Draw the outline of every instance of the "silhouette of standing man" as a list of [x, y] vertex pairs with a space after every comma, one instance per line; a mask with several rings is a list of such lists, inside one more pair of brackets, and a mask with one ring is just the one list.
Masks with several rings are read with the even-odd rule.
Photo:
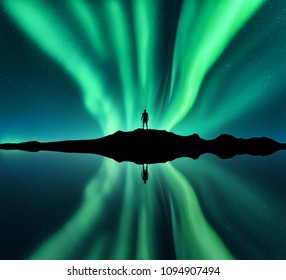
[[149, 121], [148, 112], [147, 114], [146, 109], [144, 109], [144, 113], [143, 111], [141, 119], [143, 123], [143, 130], [144, 128], [145, 123], [146, 125], [147, 130], [148, 128], [148, 119]]
[[147, 182], [149, 176], [148, 169], [148, 164], [146, 164], [146, 168], [144, 168], [144, 163], [143, 165], [143, 169], [141, 173], [142, 180], [143, 180], [146, 185], [146, 181]]

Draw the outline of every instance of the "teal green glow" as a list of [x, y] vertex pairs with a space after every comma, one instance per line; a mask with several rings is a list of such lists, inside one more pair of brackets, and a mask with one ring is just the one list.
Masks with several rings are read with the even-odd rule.
[[[212, 118], [205, 118], [205, 126], [202, 131], [204, 133], [217, 130], [221, 127], [223, 127], [229, 123], [239, 119], [241, 115], [247, 114], [253, 110], [253, 105], [257, 102], [264, 103], [274, 101], [277, 97], [271, 93], [275, 87], [275, 79], [269, 81], [269, 74], [268, 70], [261, 66], [260, 63], [267, 63], [265, 57], [258, 60], [261, 62], [257, 63], [249, 64], [246, 73], [241, 73], [240, 77], [236, 81], [232, 83], [232, 91], [241, 93], [238, 95], [230, 94], [221, 99], [220, 103], [214, 111], [209, 107], [205, 106], [198, 117], [206, 116], [211, 112]], [[274, 46], [271, 54], [269, 56], [281, 51], [283, 50]], [[210, 97], [213, 94], [211, 89], [209, 88]], [[214, 88], [216, 88], [216, 84], [209, 84]], [[242, 91], [241, 89], [241, 85], [245, 85]], [[255, 75], [251, 75], [248, 73], [255, 73]], [[194, 129], [196, 129], [196, 125], [194, 125]], [[218, 69], [218, 76], [220, 74]], [[276, 78], [279, 78], [278, 74]], [[237, 105], [237, 104], [239, 104], [239, 109]], [[225, 118], [226, 114], [228, 118]]]
[[95, 66], [90, 64], [88, 58], [84, 53], [80, 46], [71, 32], [59, 18], [49, 12], [49, 8], [37, 1], [27, 0], [29, 1], [15, 1], [7, 0], [5, 2], [7, 10], [13, 18], [43, 51], [58, 63], [71, 75], [81, 88], [82, 92], [83, 101], [89, 113], [91, 113], [100, 124], [105, 134], [113, 132], [118, 128], [118, 123], [119, 117], [116, 109], [113, 105], [111, 99], [106, 94], [107, 89], [100, 78], [101, 74], [97, 71]]
[[[223, 243], [218, 236], [210, 226], [202, 214], [198, 201], [192, 188], [185, 178], [175, 169], [170, 164], [165, 168], [161, 170], [166, 173], [166, 180], [170, 180], [169, 188], [170, 200], [170, 206], [172, 210], [172, 225], [177, 259], [229, 259], [233, 258]], [[152, 184], [146, 189], [140, 190], [141, 193], [138, 201], [134, 200], [136, 191], [136, 185], [132, 183], [137, 180], [131, 177], [133, 173], [130, 164], [127, 168], [127, 181], [120, 222], [116, 231], [98, 235], [91, 249], [90, 258], [95, 259], [101, 259], [104, 255], [105, 250], [108, 250], [108, 258], [113, 259], [127, 259], [131, 258], [132, 251], [130, 249], [131, 232], [135, 225], [132, 221], [136, 221], [138, 226], [138, 236], [136, 254], [136, 259], [152, 259], [156, 258], [156, 241], [152, 238], [156, 236], [155, 228], [153, 228], [157, 211], [156, 206], [156, 198]], [[88, 233], [90, 226], [98, 224], [101, 220], [101, 214], [109, 207], [108, 200], [114, 190], [115, 183], [118, 179], [118, 165], [112, 161], [106, 160], [103, 165], [96, 178], [89, 183], [86, 189], [82, 205], [77, 212], [61, 229], [42, 244], [32, 255], [30, 259], [68, 259], [77, 249], [84, 240]], [[112, 175], [107, 175], [109, 170], [113, 170]]]
[[157, 235], [156, 226], [157, 221], [156, 218], [160, 209], [158, 209], [157, 204], [156, 196], [154, 193], [154, 189], [151, 188], [155, 184], [151, 184], [151, 185], [144, 189], [141, 195], [140, 207], [139, 211], [138, 224], [137, 249], [136, 255], [136, 259], [144, 260], [149, 259], [156, 259], [156, 251], [158, 246], [155, 238], [153, 238]]
[[[230, 72], [235, 65], [241, 65], [240, 63], [246, 61], [250, 53], [254, 50], [257, 45], [261, 45], [271, 34], [275, 33], [276, 28], [275, 24], [270, 24], [261, 30], [247, 40], [247, 44], [242, 48], [238, 48], [226, 64], [216, 66], [215, 74], [209, 79], [204, 89], [201, 93], [203, 97], [195, 108], [195, 112], [186, 117], [178, 126], [178, 129], [183, 128], [190, 122], [192, 130], [204, 137], [214, 137], [221, 133], [225, 133], [227, 126], [231, 127], [240, 120], [241, 116], [251, 114], [253, 110], [271, 103], [278, 99], [275, 93], [277, 86], [277, 80], [283, 79], [283, 69], [275, 68], [275, 79], [272, 68], [269, 63], [269, 57], [276, 57], [278, 53], [283, 52], [284, 46], [274, 44], [266, 50], [257, 55], [256, 59], [248, 61], [246, 65], [243, 65], [243, 70], [233, 79], [229, 83], [227, 87], [222, 88], [222, 81], [227, 79], [226, 75]], [[218, 100], [218, 93], [222, 93]], [[269, 67], [265, 67], [264, 65], [269, 65]], [[253, 135], [253, 129], [250, 134]]]
[[[245, 167], [238, 166], [234, 163], [238, 160], [222, 161], [216, 158], [201, 158], [200, 160], [192, 162], [184, 159], [176, 164], [180, 169], [188, 178], [192, 178], [193, 185], [196, 192], [200, 193], [200, 199], [206, 202], [208, 206], [207, 216], [211, 215], [216, 221], [216, 227], [222, 229], [227, 229], [228, 233], [237, 243], [244, 244], [249, 253], [258, 252], [263, 255], [272, 242], [271, 238], [264, 240], [262, 248], [252, 243], [254, 237], [257, 240], [262, 240], [266, 229], [272, 232], [279, 232], [280, 223], [276, 221], [273, 217], [277, 216], [277, 211], [281, 202], [278, 197], [269, 196], [267, 191], [262, 186], [263, 184], [257, 182], [246, 176], [243, 170]], [[246, 158], [240, 162], [249, 165], [249, 158]], [[233, 212], [231, 220], [226, 208]], [[266, 160], [263, 164], [267, 165], [267, 161], [271, 162], [271, 158]], [[261, 230], [257, 230], [257, 224], [260, 224]], [[257, 159], [252, 162], [258, 162], [262, 159]], [[190, 169], [195, 176], [189, 174]]]
[[100, 25], [99, 18], [100, 12], [97, 6], [93, 7], [86, 2], [77, 0], [72, 0], [67, 4], [72, 5], [72, 10], [75, 15], [78, 19], [80, 25], [83, 29], [88, 38], [91, 43], [96, 54], [100, 57], [106, 59], [111, 55], [108, 51], [108, 45], [103, 43], [105, 42], [102, 39], [105, 34], [101, 24]]
[[[47, 4], [34, 0], [5, 0], [4, 4], [11, 17], [41, 50], [64, 69], [74, 80], [80, 88], [84, 106], [99, 124], [104, 135], [120, 130], [137, 128], [140, 123], [140, 114], [145, 107], [150, 113], [150, 122], [153, 127], [171, 130], [182, 122], [193, 108], [200, 92], [201, 84], [209, 71], [232, 39], [264, 1], [260, 0], [222, 1], [208, 1], [201, 7], [194, 1], [183, 1], [177, 29], [172, 63], [170, 88], [158, 72], [157, 55], [161, 52], [157, 48], [157, 36], [161, 27], [157, 18], [160, 11], [160, 1], [148, 0], [133, 0], [131, 7], [132, 15], [128, 15], [124, 1], [108, 0], [97, 3], [76, 0], [66, 1], [67, 10], [79, 26], [77, 31], [71, 29], [65, 19], [51, 13]], [[93, 227], [97, 227], [102, 221], [102, 214], [109, 209], [114, 193], [120, 196], [121, 206], [118, 220], [111, 230], [106, 229], [94, 237], [88, 256], [92, 259], [108, 258], [113, 259], [156, 259], [158, 255], [156, 240], [156, 224], [163, 212], [158, 197], [166, 195], [168, 199], [166, 208], [171, 214], [170, 230], [177, 259], [232, 259], [233, 255], [204, 215], [193, 187], [182, 174], [168, 163], [164, 168], [154, 167], [161, 175], [158, 180], [162, 184], [156, 189], [155, 174], [144, 187], [138, 176], [140, 172], [137, 166], [126, 164], [122, 180], [118, 164], [104, 159], [101, 169], [85, 188], [82, 203], [76, 212], [68, 221], [33, 252], [30, 259], [70, 259], [85, 241]], [[246, 91], [237, 97], [231, 95], [220, 102], [219, 109], [205, 122], [202, 131], [208, 131], [238, 116], [238, 110], [245, 112], [251, 109], [251, 105], [263, 89], [262, 80], [268, 76], [266, 72], [257, 79], [252, 81]], [[227, 173], [218, 172], [214, 179], [223, 185], [225, 178], [237, 188], [242, 181], [237, 180]], [[88, 54], [79, 41], [83, 39], [88, 41], [93, 50]], [[211, 108], [203, 107], [199, 114], [206, 116], [211, 112]], [[202, 117], [193, 127], [198, 128], [202, 126]], [[236, 83], [247, 80], [246, 74]], [[104, 72], [111, 66], [114, 73]], [[242, 104], [237, 111], [234, 104]], [[137, 246], [129, 246], [131, 239]], [[257, 206], [263, 203], [257, 199]], [[105, 25], [101, 22], [101, 18], [105, 19]], [[256, 92], [252, 97], [248, 92]], [[109, 80], [110, 74], [115, 81]], [[212, 84], [215, 89], [217, 80]]]
[[[68, 7], [76, 22], [80, 24], [81, 40], [88, 40], [95, 52], [91, 55], [86, 53], [81, 44], [76, 31], [69, 29], [64, 18], [60, 18], [54, 13], [49, 13], [49, 7], [34, 0], [20, 1], [5, 0], [5, 6], [12, 17], [40, 48], [64, 68], [81, 88], [83, 100], [87, 110], [101, 126], [105, 135], [119, 129], [134, 129], [140, 125], [140, 117], [136, 111], [147, 108], [151, 114], [150, 122], [154, 126], [169, 130], [179, 123], [188, 115], [197, 99], [202, 82], [205, 76], [234, 36], [261, 5], [264, 0], [245, 1], [225, 1], [218, 3], [209, 0], [201, 7], [194, 1], [184, 1], [179, 19], [176, 35], [172, 66], [171, 85], [163, 87], [163, 92], [159, 92], [161, 83], [166, 84], [157, 72], [156, 57], [161, 51], [156, 49], [155, 38], [159, 33], [159, 24], [156, 16], [160, 9], [159, 2], [149, 0], [145, 1], [135, 0], [132, 6], [133, 17], [128, 17], [123, 1], [111, 0], [93, 4], [82, 1], [74, 0], [69, 3]], [[101, 78], [107, 76], [104, 72], [112, 63], [116, 70], [118, 87], [111, 89], [108, 83], [112, 82]], [[101, 64], [91, 63], [93, 57]], [[104, 24], [99, 20], [105, 17]], [[133, 28], [136, 32], [132, 35]]]
[[221, 54], [231, 39], [263, 2], [262, 0], [248, 1], [232, 1], [228, 0], [217, 3], [210, 1], [206, 3], [198, 17], [188, 11], [194, 10], [193, 1], [185, 1], [182, 9], [176, 41], [177, 48], [174, 54], [174, 64], [172, 76], [172, 89], [175, 93], [169, 101], [170, 105], [167, 112], [163, 127], [169, 130], [184, 118], [191, 109], [195, 102], [202, 82], [208, 71]]
[[114, 42], [113, 40], [114, 45], [115, 57], [117, 61], [118, 73], [119, 74], [122, 88], [124, 104], [124, 110], [126, 119], [127, 129], [131, 129], [134, 116], [134, 107], [136, 95], [133, 93], [137, 91], [135, 86], [135, 82], [134, 69], [132, 69], [132, 49], [130, 44], [131, 40], [128, 30], [128, 24], [125, 13], [123, 3], [118, 1], [107, 1], [105, 2], [107, 14], [109, 21], [108, 28], [110, 29], [110, 33], [113, 34]]
[[[149, 108], [149, 110], [154, 107], [153, 100], [157, 93], [156, 82], [157, 82], [156, 75], [154, 70], [155, 52], [155, 45], [156, 41], [153, 39], [156, 37], [157, 31], [156, 12], [158, 9], [156, 1], [148, 0], [135, 0], [134, 3], [134, 20], [136, 31], [136, 40], [138, 56], [138, 64], [140, 95], [142, 104], [144, 105], [144, 108]], [[153, 110], [155, 111], [155, 107]]]
[[217, 234], [211, 227], [203, 215], [201, 208], [195, 193], [192, 187], [185, 177], [170, 164], [165, 164], [164, 168], [162, 168], [162, 171], [169, 182], [170, 200], [170, 204], [172, 211], [172, 220], [174, 239], [176, 254], [178, 259], [232, 259], [233, 257], [223, 242]]
[[[111, 259], [131, 259], [130, 244], [131, 236], [133, 224], [132, 221], [136, 215], [136, 207], [133, 200], [134, 198], [134, 189], [133, 176], [134, 176], [129, 164], [126, 169], [126, 181], [124, 185], [123, 195], [123, 203], [121, 211], [119, 226], [116, 236], [115, 244], [111, 253]], [[100, 259], [102, 255], [98, 254], [96, 255], [92, 255], [91, 259]], [[107, 240], [107, 244], [111, 241]]]
[[103, 165], [92, 181], [86, 186], [82, 204], [72, 218], [60, 229], [49, 238], [32, 254], [31, 259], [69, 259], [71, 256], [78, 248], [85, 239], [90, 229], [91, 225], [98, 223], [101, 219], [101, 214], [105, 207], [109, 208], [105, 201], [112, 195], [113, 187], [118, 179], [119, 172], [119, 168], [118, 164], [111, 160], [104, 160]]

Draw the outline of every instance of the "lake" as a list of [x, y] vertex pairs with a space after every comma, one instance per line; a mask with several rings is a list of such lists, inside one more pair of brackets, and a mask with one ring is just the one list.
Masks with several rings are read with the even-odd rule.
[[286, 206], [285, 202], [286, 192], [285, 152], [281, 151], [267, 157], [238, 156], [227, 160], [223, 160], [213, 155], [203, 155], [197, 160], [183, 158], [164, 164], [153, 164], [148, 166], [149, 177], [145, 184], [141, 176], [143, 166], [126, 162], [120, 163], [96, 155], [70, 154], [47, 152], [32, 153], [17, 151], [0, 151], [0, 259], [7, 259], [286, 259]]

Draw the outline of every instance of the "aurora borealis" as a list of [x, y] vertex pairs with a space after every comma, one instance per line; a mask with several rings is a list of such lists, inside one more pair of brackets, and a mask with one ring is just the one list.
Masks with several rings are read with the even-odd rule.
[[[285, 143], [286, 67], [286, 4], [281, 1], [243, 0], [227, 1], [101, 0], [97, 1], [73, 0], [59, 1], [1, 0], [1, 53], [0, 98], [1, 142], [13, 142], [33, 140], [46, 141], [96, 138], [121, 130], [132, 130], [141, 126], [140, 119], [143, 108], [149, 112], [151, 128], [168, 130], [183, 135], [196, 133], [205, 138], [213, 138], [222, 133], [230, 133], [237, 137], [266, 136]], [[4, 249], [2, 258], [57, 259], [158, 259], [171, 258], [184, 259], [285, 258], [286, 226], [283, 218], [286, 177], [283, 173], [283, 153], [266, 158], [237, 158], [225, 161], [205, 156], [196, 161], [181, 159], [170, 163], [150, 166], [150, 179], [145, 186], [140, 177], [140, 167], [130, 163], [119, 164], [111, 160], [99, 158], [40, 154], [33, 159], [24, 153], [10, 155], [1, 151], [0, 160], [5, 166], [0, 174], [4, 179], [0, 190], [13, 201], [12, 196], [5, 191], [7, 186], [17, 183], [17, 188], [27, 188], [31, 195], [30, 202], [46, 219], [37, 218], [31, 213], [28, 219], [31, 226], [23, 236], [17, 225], [15, 212], [26, 210], [24, 201], [1, 207], [3, 215], [0, 222], [6, 225], [5, 237], [12, 233], [11, 243], [21, 244], [29, 241], [20, 254], [14, 245], [13, 254]], [[52, 202], [54, 194], [62, 199], [62, 207], [47, 203], [42, 207], [31, 199], [37, 195], [43, 199], [49, 184], [61, 185], [62, 195], [52, 188], [48, 201]], [[39, 175], [52, 177], [54, 181], [43, 182]], [[56, 211], [62, 211], [62, 216], [53, 221]]]

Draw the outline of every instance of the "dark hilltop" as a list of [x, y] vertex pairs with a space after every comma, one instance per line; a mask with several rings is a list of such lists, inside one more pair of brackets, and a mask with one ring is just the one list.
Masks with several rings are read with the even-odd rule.
[[162, 130], [141, 129], [128, 132], [119, 131], [111, 135], [93, 140], [76, 140], [53, 142], [39, 142], [35, 141], [12, 144], [0, 144], [0, 149], [7, 150], [20, 150], [32, 152], [46, 151], [50, 151], [72, 153], [88, 153], [101, 155], [115, 160], [119, 162], [126, 161], [130, 161], [139, 164], [163, 163], [169, 161], [182, 157], [188, 157], [194, 159], [199, 158], [202, 154], [209, 153], [214, 154], [223, 159], [231, 158], [237, 155], [241, 155], [246, 154], [256, 156], [266, 156], [278, 151], [286, 149], [286, 144], [279, 143], [269, 138], [265, 137], [245, 139], [237, 138], [230, 135], [224, 134], [212, 140], [205, 140], [201, 138], [196, 134], [188, 136], [182, 136]]

